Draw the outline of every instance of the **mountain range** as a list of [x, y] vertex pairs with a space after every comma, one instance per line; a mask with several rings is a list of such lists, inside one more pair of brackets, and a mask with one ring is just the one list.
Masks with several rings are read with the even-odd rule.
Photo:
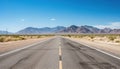
[[91, 34], [89, 33], [102, 34], [120, 34], [120, 29], [115, 29], [107, 28], [101, 29], [91, 26], [86, 25], [82, 26], [78, 26], [72, 25], [71, 26], [66, 28], [66, 29], [59, 31], [62, 33], [84, 33]]
[[24, 29], [17, 32], [17, 34], [40, 34], [43, 33], [41, 34], [46, 33], [44, 34], [49, 33], [56, 33], [60, 31], [65, 29], [65, 27], [61, 26], [56, 26], [58, 27], [49, 28], [51, 27], [38, 28], [28, 27]]
[[[29, 27], [25, 28], [15, 33], [12, 33], [13, 34], [41, 34], [56, 33], [84, 33], [88, 34], [92, 33], [99, 34], [105, 34], [103, 33], [108, 34], [120, 34], [120, 29], [115, 29], [107, 28], [101, 29], [91, 26], [86, 25], [82, 26], [70, 25], [72, 26], [66, 27], [62, 26], [52, 27], [54, 28], [46, 27], [41, 28]], [[0, 31], [0, 34], [7, 34], [5, 33], [11, 34], [10, 32], [4, 31]]]

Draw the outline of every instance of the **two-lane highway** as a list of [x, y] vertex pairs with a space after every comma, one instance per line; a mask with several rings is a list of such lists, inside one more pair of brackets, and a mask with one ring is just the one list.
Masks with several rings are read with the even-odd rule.
[[0, 55], [4, 55], [2, 56], [0, 56], [0, 69], [120, 69], [120, 60], [110, 56], [102, 53], [94, 49], [92, 49], [86, 46], [84, 46], [78, 43], [65, 38], [59, 37], [55, 37], [50, 39], [49, 39], [45, 41], [32, 46], [27, 48], [27, 47], [23, 49], [16, 51], [15, 51], [11, 53], [6, 55], [2, 54], [0, 54]]

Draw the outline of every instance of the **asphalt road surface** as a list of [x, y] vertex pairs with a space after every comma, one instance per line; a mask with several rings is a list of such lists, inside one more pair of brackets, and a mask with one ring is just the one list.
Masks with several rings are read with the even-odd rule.
[[90, 48], [86, 46], [82, 45], [78, 43], [65, 38], [59, 37], [56, 37], [49, 39], [45, 41], [38, 43], [35, 45], [17, 50], [11, 52], [0, 54], [0, 69], [120, 69], [120, 60], [105, 54]]

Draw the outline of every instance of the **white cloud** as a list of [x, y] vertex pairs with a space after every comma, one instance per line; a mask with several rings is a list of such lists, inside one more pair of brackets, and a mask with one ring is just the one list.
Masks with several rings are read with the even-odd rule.
[[57, 20], [54, 18], [49, 19], [52, 21], [53, 21]]
[[104, 28], [109, 28], [116, 29], [120, 29], [120, 22], [113, 22], [107, 25], [96, 25], [95, 27], [103, 29]]
[[25, 19], [21, 19], [21, 21], [25, 21]]

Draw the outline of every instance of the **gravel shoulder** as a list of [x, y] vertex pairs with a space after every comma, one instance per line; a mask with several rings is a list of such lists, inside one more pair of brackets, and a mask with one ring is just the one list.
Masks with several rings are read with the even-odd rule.
[[111, 44], [105, 43], [107, 42], [101, 43], [96, 41], [92, 42], [94, 41], [85, 40], [87, 39], [74, 38], [68, 38], [68, 39], [81, 43], [79, 44], [88, 45], [94, 47], [103, 51], [107, 52], [116, 56], [120, 57], [120, 45], [116, 44]]
[[22, 40], [16, 41], [4, 42], [0, 42], [0, 54], [4, 53], [5, 52], [6, 52], [19, 48], [29, 45], [35, 43], [48, 39], [50, 37], [44, 37], [46, 38], [33, 39]]

